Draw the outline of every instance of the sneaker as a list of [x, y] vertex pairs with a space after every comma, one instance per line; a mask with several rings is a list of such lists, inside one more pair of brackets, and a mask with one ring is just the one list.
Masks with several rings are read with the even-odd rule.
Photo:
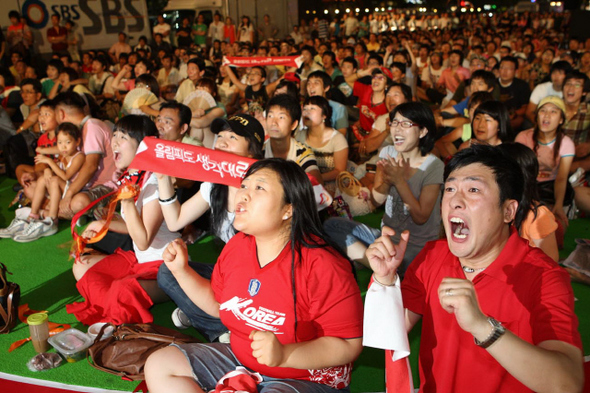
[[176, 308], [173, 312], [171, 316], [174, 325], [179, 329], [183, 330], [187, 329], [192, 326], [190, 320], [186, 315], [180, 308]]
[[58, 225], [53, 219], [49, 218], [45, 218], [44, 220], [31, 220], [29, 224], [25, 228], [22, 232], [14, 236], [13, 239], [14, 241], [22, 243], [30, 242], [46, 236], [50, 236], [54, 234], [58, 231]]
[[230, 344], [230, 333], [229, 331], [222, 334], [218, 337], [218, 341], [221, 343]]
[[27, 220], [15, 217], [7, 228], [0, 229], [0, 238], [12, 238], [16, 235], [20, 234], [26, 227], [29, 222]]

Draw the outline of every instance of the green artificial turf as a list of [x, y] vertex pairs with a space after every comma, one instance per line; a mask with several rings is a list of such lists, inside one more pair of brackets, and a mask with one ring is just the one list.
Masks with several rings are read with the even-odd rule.
[[[79, 330], [86, 331], [86, 327], [77, 322], [73, 316], [66, 313], [64, 305], [81, 299], [75, 287], [75, 281], [71, 272], [72, 261], [68, 259], [68, 255], [71, 238], [69, 231], [69, 222], [61, 222], [58, 234], [30, 243], [20, 244], [8, 239], [0, 239], [0, 262], [4, 263], [13, 274], [9, 279], [18, 283], [21, 287], [22, 295], [21, 304], [28, 304], [31, 309], [48, 310], [50, 322], [69, 323]], [[26, 364], [35, 354], [32, 344], [28, 343], [10, 353], [7, 351], [11, 343], [29, 336], [28, 325], [19, 323], [10, 334], [0, 336], [0, 372], [70, 384], [108, 389], [131, 391], [138, 383], [123, 381], [115, 376], [95, 370], [85, 361], [74, 363], [65, 363], [56, 369], [35, 373], [28, 370]], [[356, 362], [352, 377], [351, 392], [371, 392], [384, 391], [384, 358], [383, 351], [366, 347]], [[580, 330], [586, 349], [590, 344], [590, 316], [587, 311], [590, 300], [590, 287], [573, 283], [574, 293], [579, 300], [576, 304], [576, 311], [580, 320]], [[193, 260], [213, 263], [222, 247], [209, 236], [188, 248]], [[0, 227], [7, 227], [15, 215], [6, 208], [14, 195], [12, 188], [15, 181], [0, 175]], [[565, 248], [561, 254], [563, 258], [573, 250], [575, 237], [587, 237], [590, 232], [590, 219], [579, 219], [571, 222], [566, 239]], [[172, 301], [152, 307], [154, 323], [173, 328], [169, 315], [175, 307]], [[416, 385], [418, 384], [418, 366], [417, 357], [419, 345], [419, 324], [410, 335], [412, 353], [410, 359]], [[367, 269], [358, 271], [359, 286], [364, 294], [371, 274]], [[357, 219], [377, 228], [382, 211]]]

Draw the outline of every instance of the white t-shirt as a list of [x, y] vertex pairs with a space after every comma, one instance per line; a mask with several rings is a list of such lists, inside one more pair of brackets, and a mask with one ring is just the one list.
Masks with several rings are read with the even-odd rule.
[[[162, 255], [167, 245], [175, 239], [180, 237], [179, 232], [171, 232], [168, 228], [165, 221], [163, 221], [148, 249], [144, 251], [139, 250], [135, 243], [133, 243], [134, 251], [136, 255], [138, 263], [144, 263], [162, 260]], [[143, 206], [154, 200], [158, 199], [159, 195], [157, 179], [154, 174], [150, 174], [148, 179], [144, 183], [136, 203], [135, 204], [138, 211], [141, 214]]]
[[[219, 238], [226, 243], [234, 236], [236, 232], [233, 226], [233, 222], [235, 217], [235, 213], [233, 212], [226, 211], [226, 216], [223, 221], [220, 233], [215, 233]], [[211, 193], [213, 184], [208, 182], [203, 182], [200, 187], [201, 195], [207, 204], [211, 205]]]
[[162, 34], [163, 41], [170, 43], [170, 36], [165, 36], [165, 32], [170, 32], [171, 28], [169, 24], [165, 23], [161, 24], [157, 24], [157, 25], [153, 27], [153, 31], [154, 35], [158, 33]]
[[536, 86], [532, 92], [530, 97], [529, 102], [538, 105], [540, 101], [544, 98], [548, 96], [557, 96], [561, 98], [563, 97], [563, 92], [558, 92], [554, 90], [552, 82], [548, 81], [549, 82], [542, 83]]

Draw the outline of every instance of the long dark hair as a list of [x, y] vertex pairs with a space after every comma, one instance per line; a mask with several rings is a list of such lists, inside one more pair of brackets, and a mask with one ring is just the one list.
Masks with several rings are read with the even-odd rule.
[[[221, 232], [224, 222], [227, 216], [228, 200], [229, 190], [228, 186], [214, 183], [211, 189], [210, 202], [211, 215], [210, 222], [212, 232], [219, 236]], [[263, 158], [264, 154], [260, 145], [253, 137], [247, 136], [245, 137], [249, 144], [248, 150], [252, 158], [259, 159]]]
[[310, 180], [302, 168], [294, 162], [278, 158], [269, 158], [258, 161], [251, 166], [245, 174], [246, 178], [262, 169], [269, 169], [278, 175], [283, 188], [284, 204], [290, 204], [292, 208], [291, 228], [289, 238], [291, 245], [291, 272], [293, 303], [295, 319], [295, 333], [297, 329], [296, 290], [295, 270], [297, 264], [302, 262], [302, 248], [324, 248], [336, 255], [341, 256], [349, 261], [353, 275], [355, 274], [354, 268], [350, 260], [330, 238], [324, 230], [317, 210], [314, 193]]
[[[524, 195], [523, 199], [530, 201], [530, 209], [536, 219], [538, 208], [541, 204], [536, 180], [539, 170], [538, 160], [535, 153], [528, 146], [515, 142], [508, 142], [497, 146], [496, 148], [500, 150], [509, 157], [512, 157], [518, 164], [521, 169], [524, 179]], [[515, 219], [515, 226], [520, 233], [522, 222], [527, 218], [526, 217], [518, 217], [518, 220]]]

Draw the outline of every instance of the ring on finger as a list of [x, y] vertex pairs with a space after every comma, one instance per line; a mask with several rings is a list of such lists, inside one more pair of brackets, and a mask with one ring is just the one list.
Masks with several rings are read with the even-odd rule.
[[453, 290], [451, 289], [446, 289], [445, 294], [445, 296], [453, 296]]

